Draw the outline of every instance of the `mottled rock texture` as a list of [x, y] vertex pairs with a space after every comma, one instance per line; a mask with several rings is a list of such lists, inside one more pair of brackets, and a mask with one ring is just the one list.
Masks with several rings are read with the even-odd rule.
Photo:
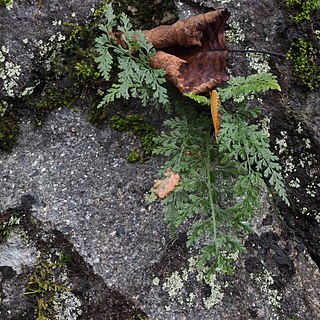
[[[239, 257], [234, 276], [217, 275], [213, 288], [190, 277], [180, 296], [188, 297], [192, 291], [195, 295], [193, 303], [181, 303], [170, 296], [160, 287], [172, 273], [188, 267], [189, 252], [185, 248], [185, 234], [180, 234], [173, 242], [168, 239], [161, 203], [147, 204], [145, 197], [163, 160], [155, 157], [142, 164], [129, 164], [126, 160], [131, 137], [128, 133], [119, 133], [108, 128], [98, 129], [88, 123], [86, 113], [92, 102], [90, 96], [74, 102], [73, 110], [64, 107], [54, 110], [38, 128], [28, 117], [21, 117], [21, 131], [17, 146], [9, 153], [0, 153], [0, 207], [3, 215], [10, 209], [24, 214], [21, 225], [12, 232], [7, 241], [0, 244], [0, 308], [2, 319], [34, 319], [35, 301], [26, 298], [23, 292], [40, 253], [56, 253], [65, 250], [72, 256], [74, 262], [69, 268], [71, 289], [82, 302], [83, 313], [77, 319], [143, 319], [143, 313], [156, 320], [266, 319], [320, 319], [319, 226], [318, 211], [312, 212], [315, 207], [319, 211], [319, 191], [314, 197], [310, 195], [311, 182], [319, 183], [319, 93], [296, 88], [291, 78], [290, 65], [285, 60], [269, 57], [269, 66], [278, 76], [283, 92], [264, 97], [264, 114], [271, 118], [271, 133], [275, 148], [287, 169], [290, 160], [295, 169], [288, 171], [286, 180], [292, 204], [290, 208], [278, 206], [269, 194], [262, 194], [262, 208], [253, 222], [255, 232], [244, 241], [248, 253]], [[33, 87], [39, 73], [43, 71], [49, 58], [42, 44], [53, 43], [62, 43], [65, 30], [64, 22], [86, 22], [92, 15], [91, 8], [98, 6], [102, 1], [57, 1], [43, 2], [41, 7], [30, 1], [15, 1], [12, 9], [0, 8], [0, 46], [6, 60], [18, 67], [11, 83], [2, 77], [0, 99], [7, 98], [13, 103], [26, 87]], [[277, 25], [285, 20], [286, 12], [278, 6], [278, 1], [187, 1], [188, 9], [176, 3], [182, 17], [212, 8], [225, 7], [231, 12], [232, 32], [238, 35], [238, 43], [229, 43], [230, 47], [255, 48], [283, 53], [288, 49], [287, 39], [277, 31]], [[230, 53], [231, 75], [245, 75], [256, 71], [254, 61], [242, 54]], [[161, 111], [137, 108], [148, 121], [155, 124], [160, 133], [163, 116]], [[211, 295], [216, 303], [210, 310], [206, 310], [204, 302]], [[281, 153], [278, 140], [284, 138], [288, 148]], [[291, 187], [296, 178], [301, 182], [298, 188]], [[155, 276], [159, 278], [160, 286], [153, 283]], [[1, 66], [6, 73], [5, 61]], [[300, 160], [306, 160], [302, 166]]]
[[[52, 59], [54, 53], [65, 39], [69, 29], [66, 25], [67, 23], [78, 24], [83, 24], [91, 20], [94, 10], [103, 4], [101, 0], [92, 0], [80, 2], [71, 0], [66, 2], [56, 1], [45, 2], [41, 1], [24, 1], [15, 0], [12, 8], [9, 10], [5, 7], [0, 7], [0, 49], [4, 57], [4, 61], [0, 63], [0, 75], [4, 74], [5, 77], [0, 76], [1, 85], [4, 90], [0, 90], [0, 99], [17, 96], [22, 94], [25, 88], [30, 87], [34, 87], [37, 82], [37, 76], [43, 73], [45, 68], [44, 62]], [[10, 70], [16, 70], [13, 76]]]

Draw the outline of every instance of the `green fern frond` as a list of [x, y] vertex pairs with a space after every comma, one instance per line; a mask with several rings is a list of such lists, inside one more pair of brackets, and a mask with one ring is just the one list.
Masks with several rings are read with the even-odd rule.
[[[221, 128], [219, 134], [219, 146], [220, 150], [224, 155], [224, 161], [235, 161], [239, 162], [241, 168], [255, 179], [254, 183], [259, 187], [265, 187], [262, 175], [267, 179], [269, 183], [273, 186], [280, 197], [289, 205], [286, 193], [278, 157], [273, 154], [270, 148], [268, 136], [254, 124], [250, 125], [237, 114], [232, 114], [225, 112], [223, 114]], [[257, 176], [260, 172], [262, 176]]]
[[253, 94], [260, 92], [264, 92], [272, 89], [276, 90], [281, 91], [281, 89], [278, 83], [276, 78], [273, 74], [269, 73], [259, 73], [261, 74], [256, 74], [245, 77], [236, 77], [229, 80], [227, 86], [223, 88], [218, 88], [217, 90], [219, 94], [221, 101], [224, 102], [229, 99], [237, 99]]
[[[238, 237], [239, 233], [246, 234], [252, 231], [247, 221], [253, 217], [260, 205], [260, 188], [266, 188], [266, 181], [270, 184], [281, 198], [289, 205], [282, 176], [278, 158], [271, 152], [268, 137], [256, 124], [249, 124], [248, 121], [256, 117], [259, 111], [248, 107], [242, 101], [238, 106], [236, 113], [230, 113], [221, 108], [222, 117], [222, 124], [219, 133], [219, 145], [211, 142], [210, 129], [212, 125], [211, 117], [198, 113], [190, 108], [180, 112], [184, 115], [164, 121], [170, 132], [156, 138], [157, 147], [154, 153], [170, 157], [163, 167], [162, 174], [168, 167], [181, 176], [178, 188], [164, 200], [167, 221], [171, 236], [181, 228], [188, 228], [188, 234], [187, 247], [202, 244], [197, 267], [206, 271], [207, 276], [218, 270], [228, 273], [232, 273], [235, 254], [245, 251]], [[274, 76], [270, 74], [261, 74], [242, 78], [236, 78], [231, 81], [231, 88], [227, 87], [219, 90], [225, 100], [272, 89], [280, 89]], [[210, 100], [205, 97], [187, 93], [188, 97], [204, 105], [210, 105]]]
[[188, 93], [184, 94], [184, 95], [195, 101], [201, 105], [206, 105], [210, 106], [210, 99], [209, 99], [206, 97], [201, 95], [197, 95], [193, 93]]
[[[131, 22], [124, 13], [121, 14], [118, 22], [111, 6], [109, 6], [105, 13], [106, 23], [100, 26], [100, 30], [104, 33], [96, 39], [96, 48], [98, 55], [96, 61], [98, 64], [98, 68], [105, 80], [110, 81], [110, 73], [114, 64], [116, 64], [119, 70], [118, 75], [118, 82], [114, 83], [107, 91], [105, 96], [99, 104], [99, 108], [117, 99], [139, 98], [145, 107], [149, 102], [157, 106], [163, 106], [168, 110], [169, 102], [167, 94], [167, 89], [162, 85], [166, 82], [164, 70], [154, 69], [150, 66], [150, 59], [156, 52], [152, 45], [148, 43], [143, 32], [138, 30], [133, 31]], [[122, 40], [126, 44], [123, 48], [111, 35], [118, 23], [117, 30], [122, 33]]]

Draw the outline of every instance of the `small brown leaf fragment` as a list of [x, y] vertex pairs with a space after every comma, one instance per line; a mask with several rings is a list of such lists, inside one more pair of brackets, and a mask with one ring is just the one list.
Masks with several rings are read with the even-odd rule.
[[220, 117], [219, 108], [221, 104], [218, 92], [216, 90], [212, 90], [210, 96], [211, 113], [214, 127], [216, 141], [218, 142], [218, 134], [220, 126]]
[[166, 178], [162, 180], [155, 180], [154, 183], [153, 187], [153, 191], [156, 195], [158, 198], [163, 199], [171, 193], [172, 193], [179, 183], [180, 177], [179, 175], [170, 170], [166, 170], [168, 171], [165, 174]]

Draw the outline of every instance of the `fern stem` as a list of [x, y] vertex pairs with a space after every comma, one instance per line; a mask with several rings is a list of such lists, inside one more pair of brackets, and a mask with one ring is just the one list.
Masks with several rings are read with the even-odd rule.
[[211, 184], [212, 184], [211, 180], [210, 169], [210, 142], [211, 140], [209, 136], [206, 141], [206, 162], [205, 160], [206, 167], [207, 185], [209, 197], [209, 201], [211, 209], [212, 222], [213, 226], [213, 241], [216, 248], [217, 231], [216, 227], [216, 223], [215, 208], [212, 193], [212, 189]]
[[[178, 159], [175, 164], [175, 165], [179, 167], [181, 162], [184, 151], [187, 144], [187, 140], [186, 135], [185, 136], [183, 139], [180, 152]], [[176, 229], [176, 227], [172, 221], [170, 222], [169, 223], [170, 237], [173, 237], [174, 233]], [[176, 205], [176, 194], [177, 193], [173, 192], [172, 197], [172, 201], [174, 208]], [[179, 173], [180, 175], [180, 172], [176, 172]]]
[[140, 59], [134, 56], [130, 50], [127, 50], [120, 45], [118, 46], [111, 44], [107, 44], [107, 47], [119, 52], [123, 55], [129, 57], [133, 60], [135, 60], [138, 64], [142, 64], [144, 67], [149, 68], [151, 68], [150, 67], [149, 63], [146, 63]]

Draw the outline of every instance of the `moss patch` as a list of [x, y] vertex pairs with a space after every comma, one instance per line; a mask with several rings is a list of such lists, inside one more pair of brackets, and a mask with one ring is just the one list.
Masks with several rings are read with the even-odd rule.
[[309, 40], [306, 34], [304, 38], [300, 38], [292, 42], [291, 46], [289, 50], [286, 55], [288, 60], [292, 61], [293, 65], [293, 72], [296, 79], [311, 90], [318, 88], [320, 83], [320, 57], [319, 52], [317, 48], [319, 45], [319, 39], [317, 39], [313, 42]]
[[320, 25], [318, 19], [316, 18], [319, 13], [319, 5], [318, 0], [286, 0], [282, 6], [289, 12], [291, 19], [291, 26], [293, 29], [290, 33], [290, 48], [286, 54], [286, 58], [293, 63], [293, 73], [297, 83], [306, 87], [310, 90], [313, 90], [319, 88], [320, 82]]
[[16, 144], [17, 138], [19, 131], [19, 127], [15, 118], [11, 113], [9, 113], [0, 118], [0, 150], [5, 151], [11, 151], [15, 144]]
[[7, 210], [6, 212], [2, 213], [1, 212], [0, 231], [0, 242], [5, 241], [10, 234], [11, 230], [16, 226], [20, 224], [20, 221], [22, 217], [19, 213], [14, 210]]
[[11, 5], [13, 2], [13, 0], [0, 0], [0, 7], [3, 7]]
[[[53, 110], [59, 107], [67, 107], [74, 108], [77, 101], [85, 97], [89, 96], [91, 100], [89, 103], [93, 103], [99, 89], [107, 84], [100, 85], [101, 80], [94, 60], [95, 56], [94, 42], [95, 36], [98, 30], [98, 24], [105, 6], [105, 3], [100, 9], [97, 9], [91, 22], [83, 26], [79, 25], [67, 24], [72, 29], [69, 36], [56, 53], [50, 61], [50, 69], [39, 68], [37, 76], [37, 85], [33, 93], [19, 98], [15, 98], [14, 103], [8, 107], [5, 113], [2, 111], [5, 109], [3, 103], [0, 103], [0, 150], [10, 151], [15, 144], [19, 130], [18, 121], [22, 114], [30, 114], [35, 120], [37, 125], [41, 125], [45, 116]], [[47, 60], [42, 62], [46, 64]], [[45, 58], [48, 60], [49, 56]]]
[[65, 88], [57, 83], [53, 83], [48, 85], [41, 93], [37, 98], [38, 99], [33, 99], [27, 102], [29, 108], [33, 109], [40, 117], [45, 115], [56, 108], [65, 106], [70, 107], [72, 106], [74, 101], [76, 97], [73, 95], [72, 91], [68, 90], [68, 87]]
[[310, 21], [312, 17], [316, 12], [319, 8], [319, 5], [318, 0], [286, 0], [284, 4], [286, 8], [290, 11], [292, 18], [298, 23], [306, 20]]
[[153, 150], [157, 146], [153, 139], [157, 136], [156, 135], [155, 128], [145, 122], [145, 120], [143, 116], [136, 114], [129, 115], [117, 115], [110, 118], [109, 123], [110, 128], [121, 132], [125, 132], [129, 131], [139, 138], [141, 143], [141, 147], [136, 150], [132, 150], [127, 159], [130, 162], [137, 162], [144, 161], [150, 158]]
[[124, 12], [128, 15], [134, 26], [134, 28], [141, 29], [150, 29], [161, 24], [170, 24], [177, 20], [178, 17], [173, 0], [168, 0], [160, 1], [154, 0], [147, 2], [136, 0], [131, 1], [129, 0], [121, 0], [113, 5], [117, 13]]
[[56, 294], [70, 290], [65, 286], [64, 286], [61, 279], [59, 279], [59, 275], [65, 272], [64, 267], [60, 262], [56, 262], [46, 261], [40, 258], [40, 259], [36, 266], [34, 271], [30, 277], [28, 283], [27, 291], [25, 294], [34, 296], [37, 301], [37, 305], [36, 318], [38, 320], [49, 319], [53, 319], [57, 317], [54, 311], [53, 305]]

